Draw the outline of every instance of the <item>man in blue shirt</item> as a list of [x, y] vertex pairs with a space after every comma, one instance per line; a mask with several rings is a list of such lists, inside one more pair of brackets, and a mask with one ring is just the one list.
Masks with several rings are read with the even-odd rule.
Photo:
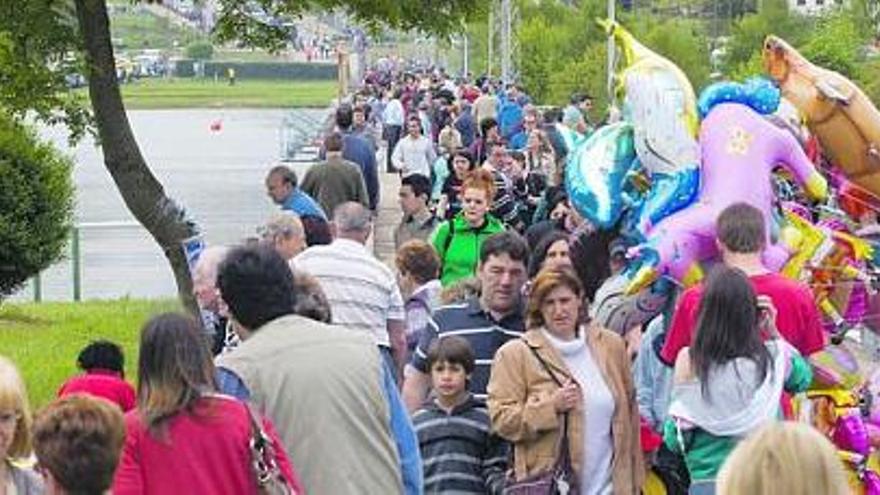
[[477, 274], [481, 287], [481, 294], [460, 304], [454, 304], [438, 308], [423, 331], [410, 363], [405, 370], [403, 397], [408, 409], [415, 412], [427, 398], [430, 387], [430, 370], [427, 364], [428, 349], [435, 340], [446, 336], [459, 335], [468, 341], [476, 355], [476, 365], [469, 383], [469, 389], [477, 400], [485, 400], [492, 360], [498, 348], [509, 340], [520, 337], [525, 330], [520, 291], [527, 281], [526, 263], [530, 252], [525, 241], [516, 232], [507, 231], [489, 236], [482, 244]]
[[343, 104], [337, 110], [335, 119], [337, 128], [343, 136], [343, 158], [356, 164], [360, 167], [367, 189], [370, 210], [376, 212], [378, 207], [380, 186], [378, 178], [376, 158], [376, 152], [367, 140], [353, 132], [353, 109], [351, 105]]
[[266, 179], [267, 192], [271, 199], [284, 210], [290, 211], [299, 216], [304, 225], [306, 236], [306, 242], [309, 246], [330, 243], [331, 239], [327, 217], [320, 205], [311, 197], [299, 188], [297, 182], [297, 177], [294, 171], [282, 164], [271, 169]]

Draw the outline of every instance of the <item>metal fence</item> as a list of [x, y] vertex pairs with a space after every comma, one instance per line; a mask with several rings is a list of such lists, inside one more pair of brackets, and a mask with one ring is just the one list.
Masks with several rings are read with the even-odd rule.
[[[81, 232], [84, 230], [105, 230], [120, 229], [143, 228], [139, 223], [132, 221], [114, 221], [112, 222], [83, 222], [75, 224], [71, 229], [70, 244], [69, 242], [70, 251], [71, 281], [73, 301], [77, 302], [82, 301], [82, 272], [83, 272], [81, 256]], [[31, 281], [34, 302], [42, 302], [42, 279], [41, 274], [37, 274]]]

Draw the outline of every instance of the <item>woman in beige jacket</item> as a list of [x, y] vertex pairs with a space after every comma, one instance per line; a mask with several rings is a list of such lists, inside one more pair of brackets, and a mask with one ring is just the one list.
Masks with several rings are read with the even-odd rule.
[[[550, 269], [539, 272], [530, 294], [528, 311], [529, 329], [522, 338], [511, 341], [501, 347], [494, 358], [488, 390], [488, 405], [494, 430], [514, 445], [514, 471], [517, 481], [553, 468], [564, 415], [568, 414], [569, 447], [579, 493], [585, 495], [638, 495], [644, 474], [638, 434], [639, 421], [634, 389], [624, 342], [618, 335], [596, 326], [582, 325], [583, 293], [580, 282], [572, 271]], [[545, 362], [557, 380], [550, 376], [538, 357]]]

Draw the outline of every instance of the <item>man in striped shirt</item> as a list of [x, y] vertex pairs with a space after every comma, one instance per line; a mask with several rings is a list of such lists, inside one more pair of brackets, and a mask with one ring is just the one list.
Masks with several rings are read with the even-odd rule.
[[481, 248], [477, 276], [481, 285], [481, 294], [463, 304], [445, 306], [438, 309], [428, 323], [410, 362], [406, 369], [403, 391], [404, 399], [409, 410], [414, 411], [420, 406], [428, 395], [430, 380], [427, 358], [428, 349], [434, 340], [453, 335], [462, 336], [469, 342], [475, 352], [476, 364], [469, 386], [470, 390], [478, 400], [485, 400], [492, 360], [498, 348], [511, 339], [518, 338], [524, 331], [524, 320], [520, 292], [527, 279], [528, 248], [524, 239], [514, 232], [506, 231], [487, 237]]
[[403, 300], [393, 272], [368, 251], [365, 244], [372, 231], [371, 212], [359, 203], [347, 202], [338, 206], [333, 213], [332, 227], [335, 239], [331, 244], [309, 248], [294, 258], [291, 263], [295, 269], [308, 273], [317, 279], [330, 304], [332, 323], [372, 335], [394, 376], [398, 376], [406, 353], [405, 318]]

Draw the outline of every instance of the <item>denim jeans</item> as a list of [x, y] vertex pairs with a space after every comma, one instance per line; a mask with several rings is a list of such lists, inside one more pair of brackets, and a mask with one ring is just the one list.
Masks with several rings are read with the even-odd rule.
[[692, 482], [689, 489], [689, 495], [715, 495], [716, 491], [716, 482], [713, 478], [713, 480], [701, 480]]

